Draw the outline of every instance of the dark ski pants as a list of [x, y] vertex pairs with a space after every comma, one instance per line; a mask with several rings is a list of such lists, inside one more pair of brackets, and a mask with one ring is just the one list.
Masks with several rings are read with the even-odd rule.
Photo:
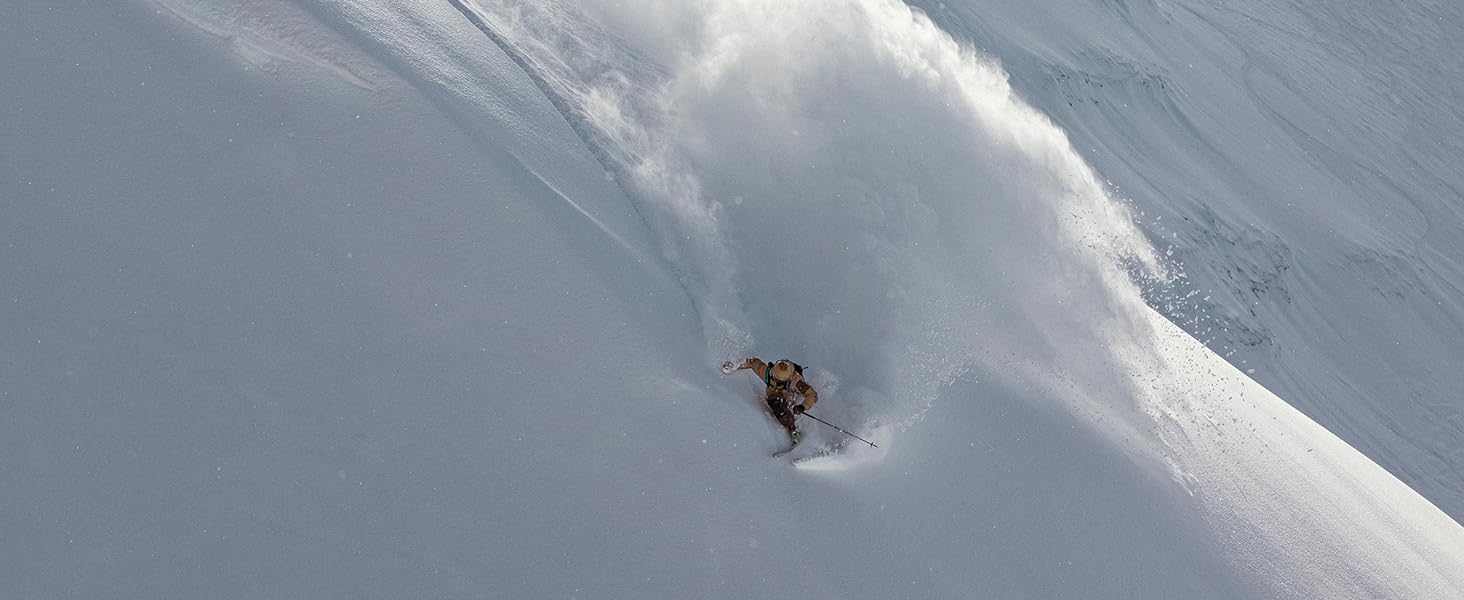
[[775, 419], [790, 432], [795, 431], [797, 427], [795, 422], [796, 416], [789, 409], [789, 403], [783, 396], [767, 396], [766, 401]]

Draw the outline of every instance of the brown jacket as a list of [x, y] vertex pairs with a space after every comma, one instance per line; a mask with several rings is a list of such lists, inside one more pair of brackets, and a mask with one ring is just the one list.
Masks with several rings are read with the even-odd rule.
[[779, 381], [769, 377], [770, 364], [760, 359], [751, 357], [745, 359], [734, 368], [739, 369], [749, 369], [763, 381], [767, 387], [766, 392], [768, 398], [779, 397], [787, 398], [791, 393], [803, 397], [802, 407], [805, 411], [811, 409], [818, 400], [818, 392], [804, 380], [801, 374], [794, 372], [786, 385]]

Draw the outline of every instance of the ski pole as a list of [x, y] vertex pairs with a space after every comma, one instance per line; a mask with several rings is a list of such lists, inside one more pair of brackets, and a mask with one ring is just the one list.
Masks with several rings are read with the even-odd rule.
[[802, 414], [843, 433], [861, 441], [873, 447], [877, 448], [879, 447], [875, 444], [842, 428], [827, 422], [807, 412], [802, 413]]

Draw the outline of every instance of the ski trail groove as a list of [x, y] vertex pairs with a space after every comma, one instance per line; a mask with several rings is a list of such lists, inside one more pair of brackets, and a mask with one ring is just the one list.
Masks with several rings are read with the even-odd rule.
[[[475, 9], [463, 0], [447, 0], [457, 11], [498, 48], [530, 79], [541, 94], [559, 114], [606, 173], [610, 175], [611, 182], [628, 199], [628, 203], [643, 226], [651, 231], [652, 225], [633, 198], [632, 193], [623, 183], [630, 175], [607, 155], [605, 144], [595, 142], [598, 137], [585, 123], [583, 119], [574, 117], [577, 111], [563, 98], [522, 53], [494, 30]], [[583, 207], [549, 183], [540, 174], [525, 166], [527, 170], [553, 192], [558, 195], [624, 247], [632, 248], [625, 240], [610, 230]], [[693, 301], [691, 305], [699, 321], [703, 320], [702, 307], [686, 284], [686, 279], [677, 266], [658, 256], [656, 260], [677, 274], [677, 284]]]

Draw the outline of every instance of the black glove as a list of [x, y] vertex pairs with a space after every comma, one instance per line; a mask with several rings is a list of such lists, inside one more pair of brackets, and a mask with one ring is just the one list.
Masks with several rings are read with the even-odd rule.
[[792, 413], [796, 415], [800, 415], [805, 412], [805, 408], [803, 404], [795, 404], [790, 409]]

